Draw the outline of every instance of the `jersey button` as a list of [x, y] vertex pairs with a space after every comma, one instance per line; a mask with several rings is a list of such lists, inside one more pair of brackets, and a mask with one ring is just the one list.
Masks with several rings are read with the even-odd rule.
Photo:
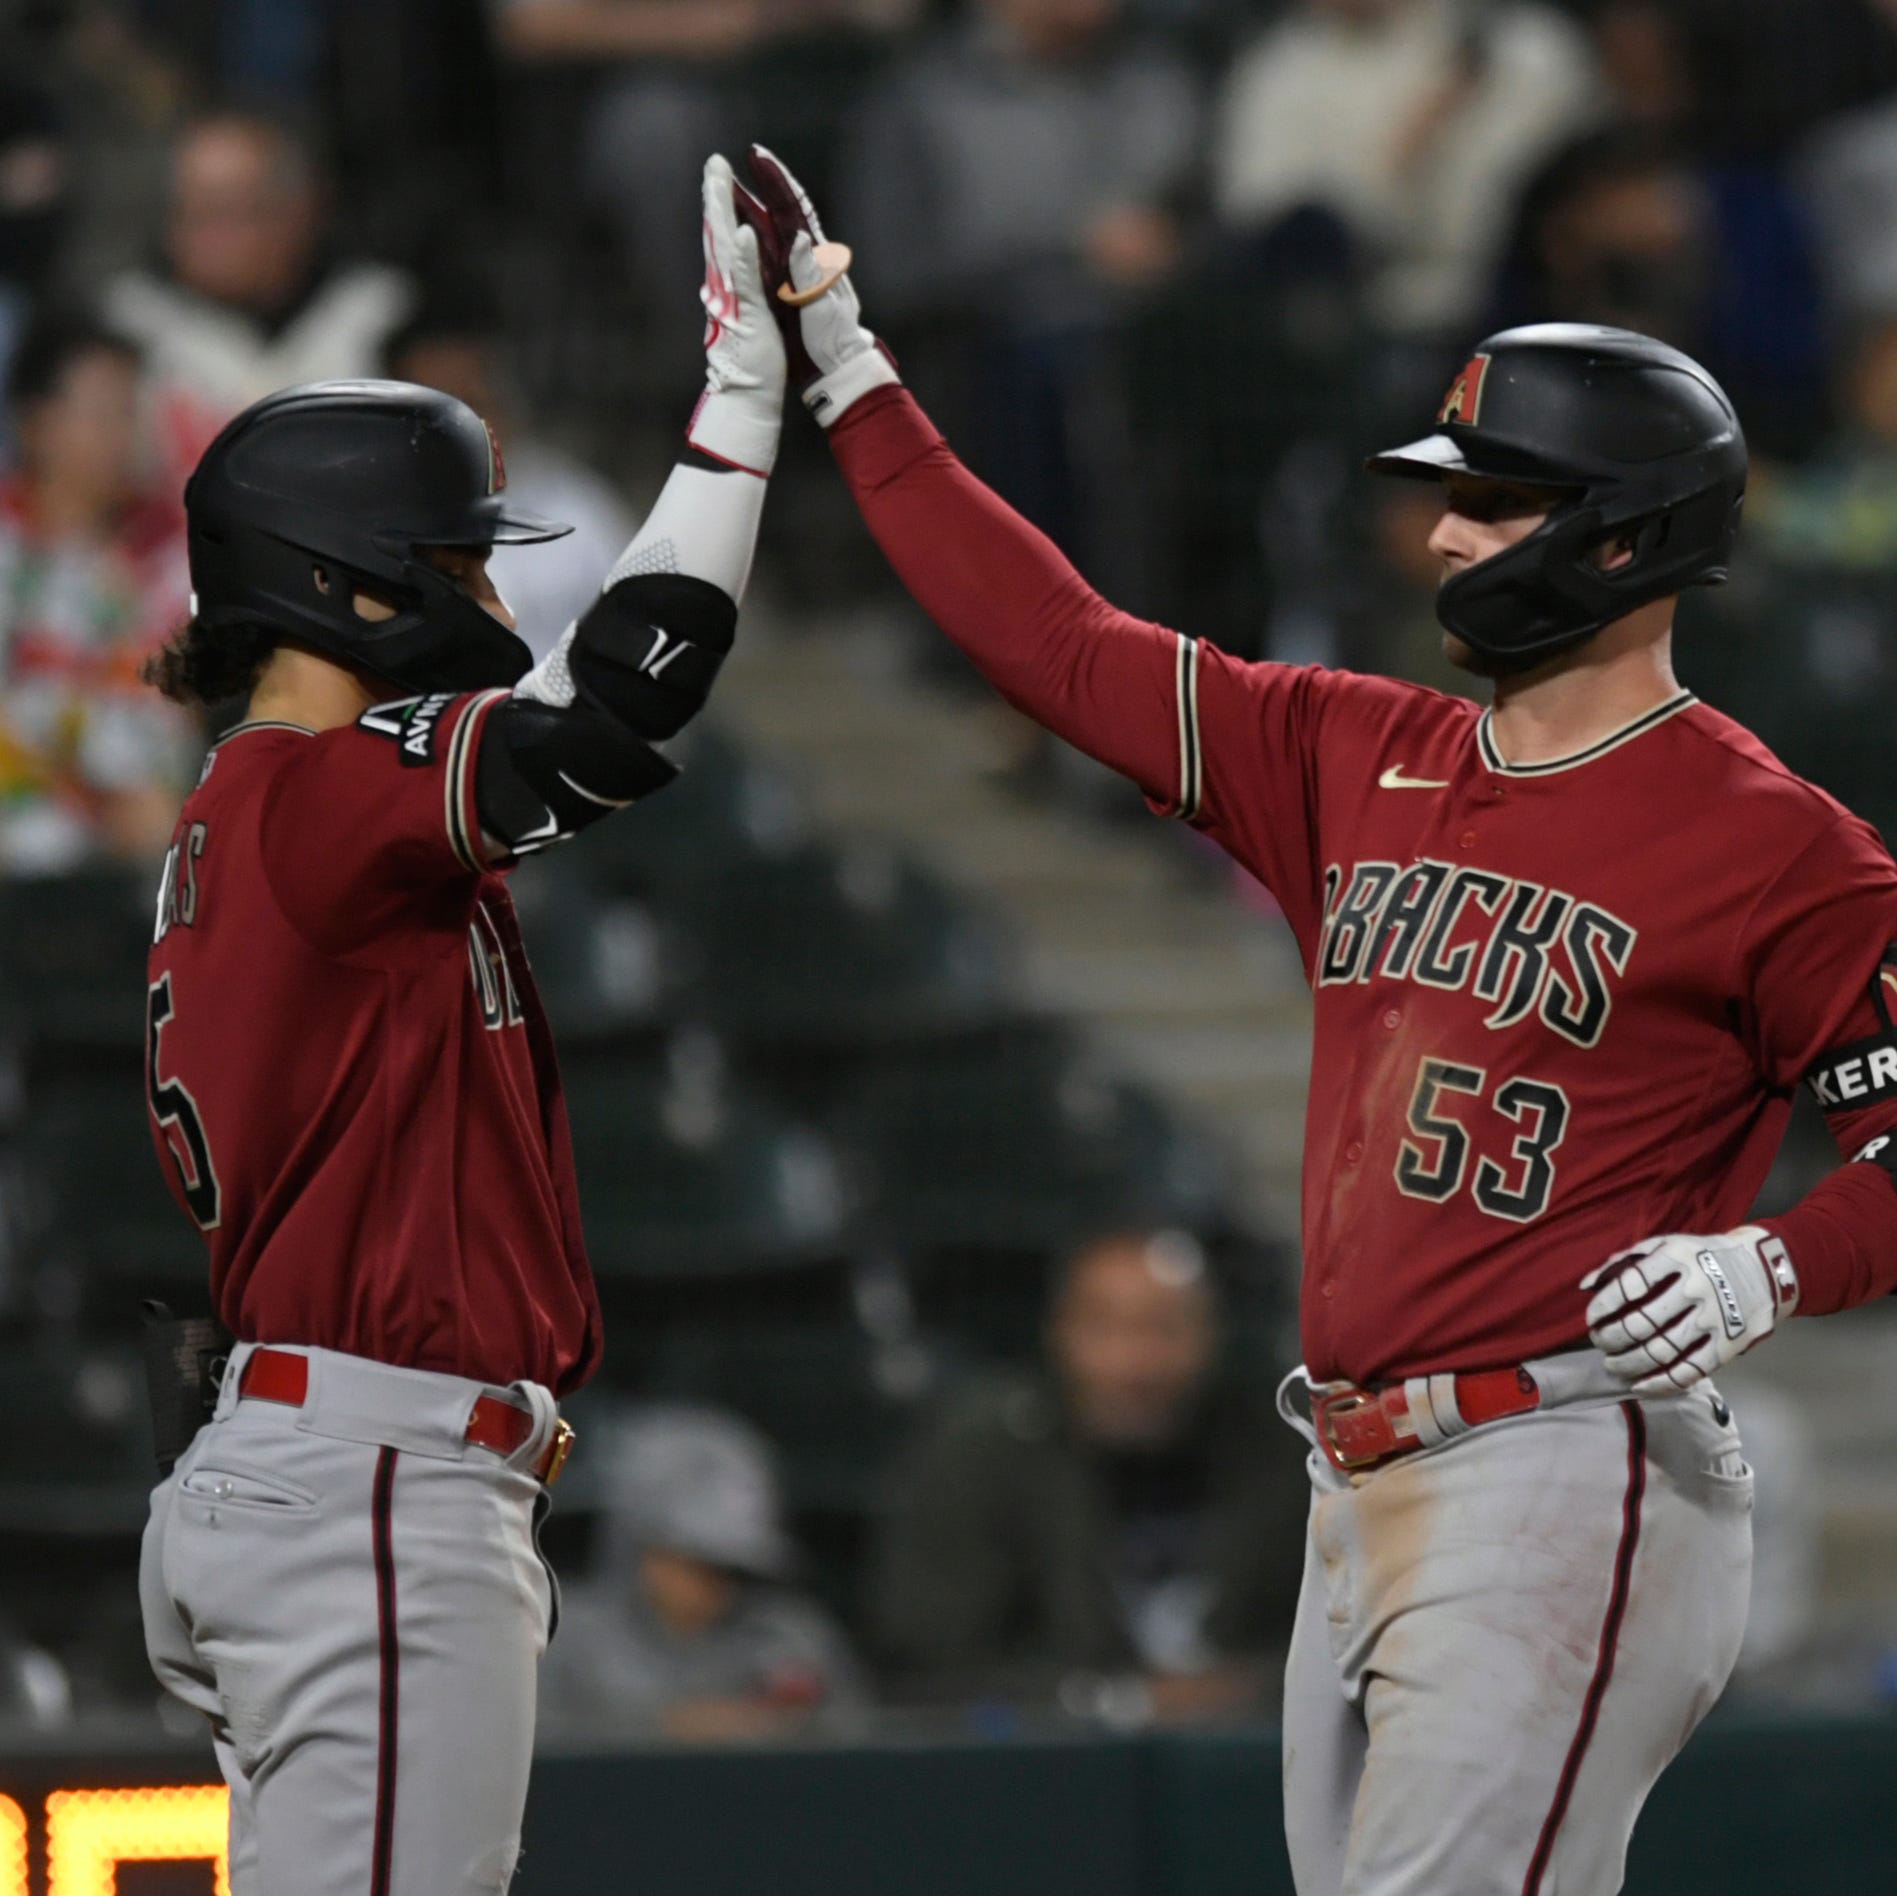
[[1399, 1027], [1402, 1019], [1400, 1010], [1394, 1006], [1385, 1011], [1382, 1017], [1382, 1023], [1385, 1028], [1393, 1031]]
[[1355, 1164], [1361, 1161], [1364, 1153], [1364, 1147], [1361, 1141], [1353, 1140], [1346, 1145], [1343, 1155], [1347, 1163]]
[[1321, 1294], [1326, 1300], [1334, 1297], [1334, 1285], [1331, 1281], [1327, 1280], [1321, 1284]]
[[1459, 847], [1466, 851], [1473, 848], [1477, 839], [1474, 830], [1465, 830], [1459, 838]]

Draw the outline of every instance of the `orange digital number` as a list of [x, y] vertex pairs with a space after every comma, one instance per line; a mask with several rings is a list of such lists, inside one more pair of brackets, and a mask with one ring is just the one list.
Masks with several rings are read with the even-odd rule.
[[28, 1869], [27, 1819], [24, 1809], [12, 1798], [0, 1795], [0, 1896], [29, 1896]]
[[[48, 1896], [114, 1896], [119, 1863], [208, 1859], [213, 1862], [216, 1896], [230, 1896], [228, 1853], [228, 1791], [223, 1785], [83, 1790], [52, 1792], [46, 1802]], [[19, 1890], [25, 1892], [23, 1828]]]

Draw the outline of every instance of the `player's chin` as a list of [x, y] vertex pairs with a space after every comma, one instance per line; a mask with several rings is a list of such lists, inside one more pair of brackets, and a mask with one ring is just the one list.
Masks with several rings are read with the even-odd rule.
[[1493, 679], [1500, 674], [1490, 661], [1479, 653], [1460, 636], [1452, 631], [1444, 631], [1442, 645], [1445, 660], [1457, 669], [1478, 677]]

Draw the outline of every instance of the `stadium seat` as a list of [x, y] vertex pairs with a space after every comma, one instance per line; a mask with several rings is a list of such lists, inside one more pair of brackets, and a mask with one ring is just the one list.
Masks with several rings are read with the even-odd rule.
[[1151, 1095], [1102, 1073], [1052, 1040], [972, 1043], [886, 1064], [863, 1075], [837, 1120], [839, 1133], [863, 1154], [869, 1174], [872, 1227], [904, 1249], [1053, 1250], [1106, 1223], [1169, 1223], [1204, 1229], [1220, 1216], [1220, 1175], [1214, 1154], [1173, 1120]]
[[726, 1077], [714, 1041], [690, 1034], [673, 1045], [663, 1066], [622, 1061], [579, 1063], [568, 1074], [567, 1094], [589, 1249], [600, 1278], [736, 1277], [837, 1258], [843, 1248], [846, 1204], [839, 1167], [828, 1142], [748, 1096]]
[[9, 1017], [35, 1059], [74, 1052], [123, 1051], [136, 1055], [142, 1043], [146, 959], [153, 931], [155, 877], [111, 866], [54, 877], [0, 881], [0, 991]]
[[645, 808], [636, 808], [583, 834], [568, 850], [608, 890], [661, 900], [711, 879], [748, 874], [756, 864], [795, 850], [808, 841], [809, 819], [794, 790], [780, 775], [756, 763], [714, 727], [697, 722], [666, 748], [682, 769], [679, 778]]
[[765, 1433], [783, 1457], [787, 1494], [794, 1510], [860, 1513], [869, 1506], [889, 1452], [940, 1389], [947, 1367], [944, 1358], [912, 1342], [892, 1347], [876, 1344], [852, 1323], [768, 1326], [719, 1325], [669, 1338], [655, 1357], [645, 1395], [732, 1410]]
[[757, 862], [745, 873], [705, 881], [677, 892], [677, 912], [697, 942], [702, 1000], [715, 1026], [736, 1040], [782, 1046], [898, 1041], [923, 1038], [992, 1021], [1003, 1009], [1005, 954], [992, 928], [931, 878], [882, 845], [854, 844], [834, 853], [813, 846]]
[[668, 949], [663, 931], [649, 905], [603, 886], [585, 862], [558, 853], [525, 862], [510, 881], [537, 989], [561, 1045], [625, 1038], [651, 1027], [673, 1012], [679, 986], [680, 957]]
[[140, 1295], [204, 1294], [207, 1270], [205, 1244], [170, 1194], [153, 1147], [140, 1073], [132, 1066], [121, 1072], [47, 1076], [33, 1084], [17, 1150], [24, 1197], [27, 1243], [37, 1251], [78, 1267], [100, 1304], [129, 1310]]
[[59, 1537], [137, 1532], [142, 1525], [149, 1493], [157, 1478], [150, 1443], [150, 1423], [140, 1364], [132, 1351], [37, 1339], [9, 1343], [0, 1353], [0, 1437], [18, 1446], [0, 1465], [0, 1536]]

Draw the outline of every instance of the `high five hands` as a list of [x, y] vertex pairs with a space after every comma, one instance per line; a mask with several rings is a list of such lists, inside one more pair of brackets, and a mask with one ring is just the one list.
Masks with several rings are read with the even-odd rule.
[[764, 146], [752, 145], [747, 159], [756, 191], [739, 182], [723, 157], [712, 157], [705, 170], [708, 199], [716, 185], [757, 262], [771, 314], [782, 334], [791, 381], [816, 419], [827, 429], [857, 400], [875, 388], [898, 383], [899, 375], [889, 350], [863, 325], [858, 299], [848, 274], [848, 247], [829, 243], [810, 196], [784, 163]]

